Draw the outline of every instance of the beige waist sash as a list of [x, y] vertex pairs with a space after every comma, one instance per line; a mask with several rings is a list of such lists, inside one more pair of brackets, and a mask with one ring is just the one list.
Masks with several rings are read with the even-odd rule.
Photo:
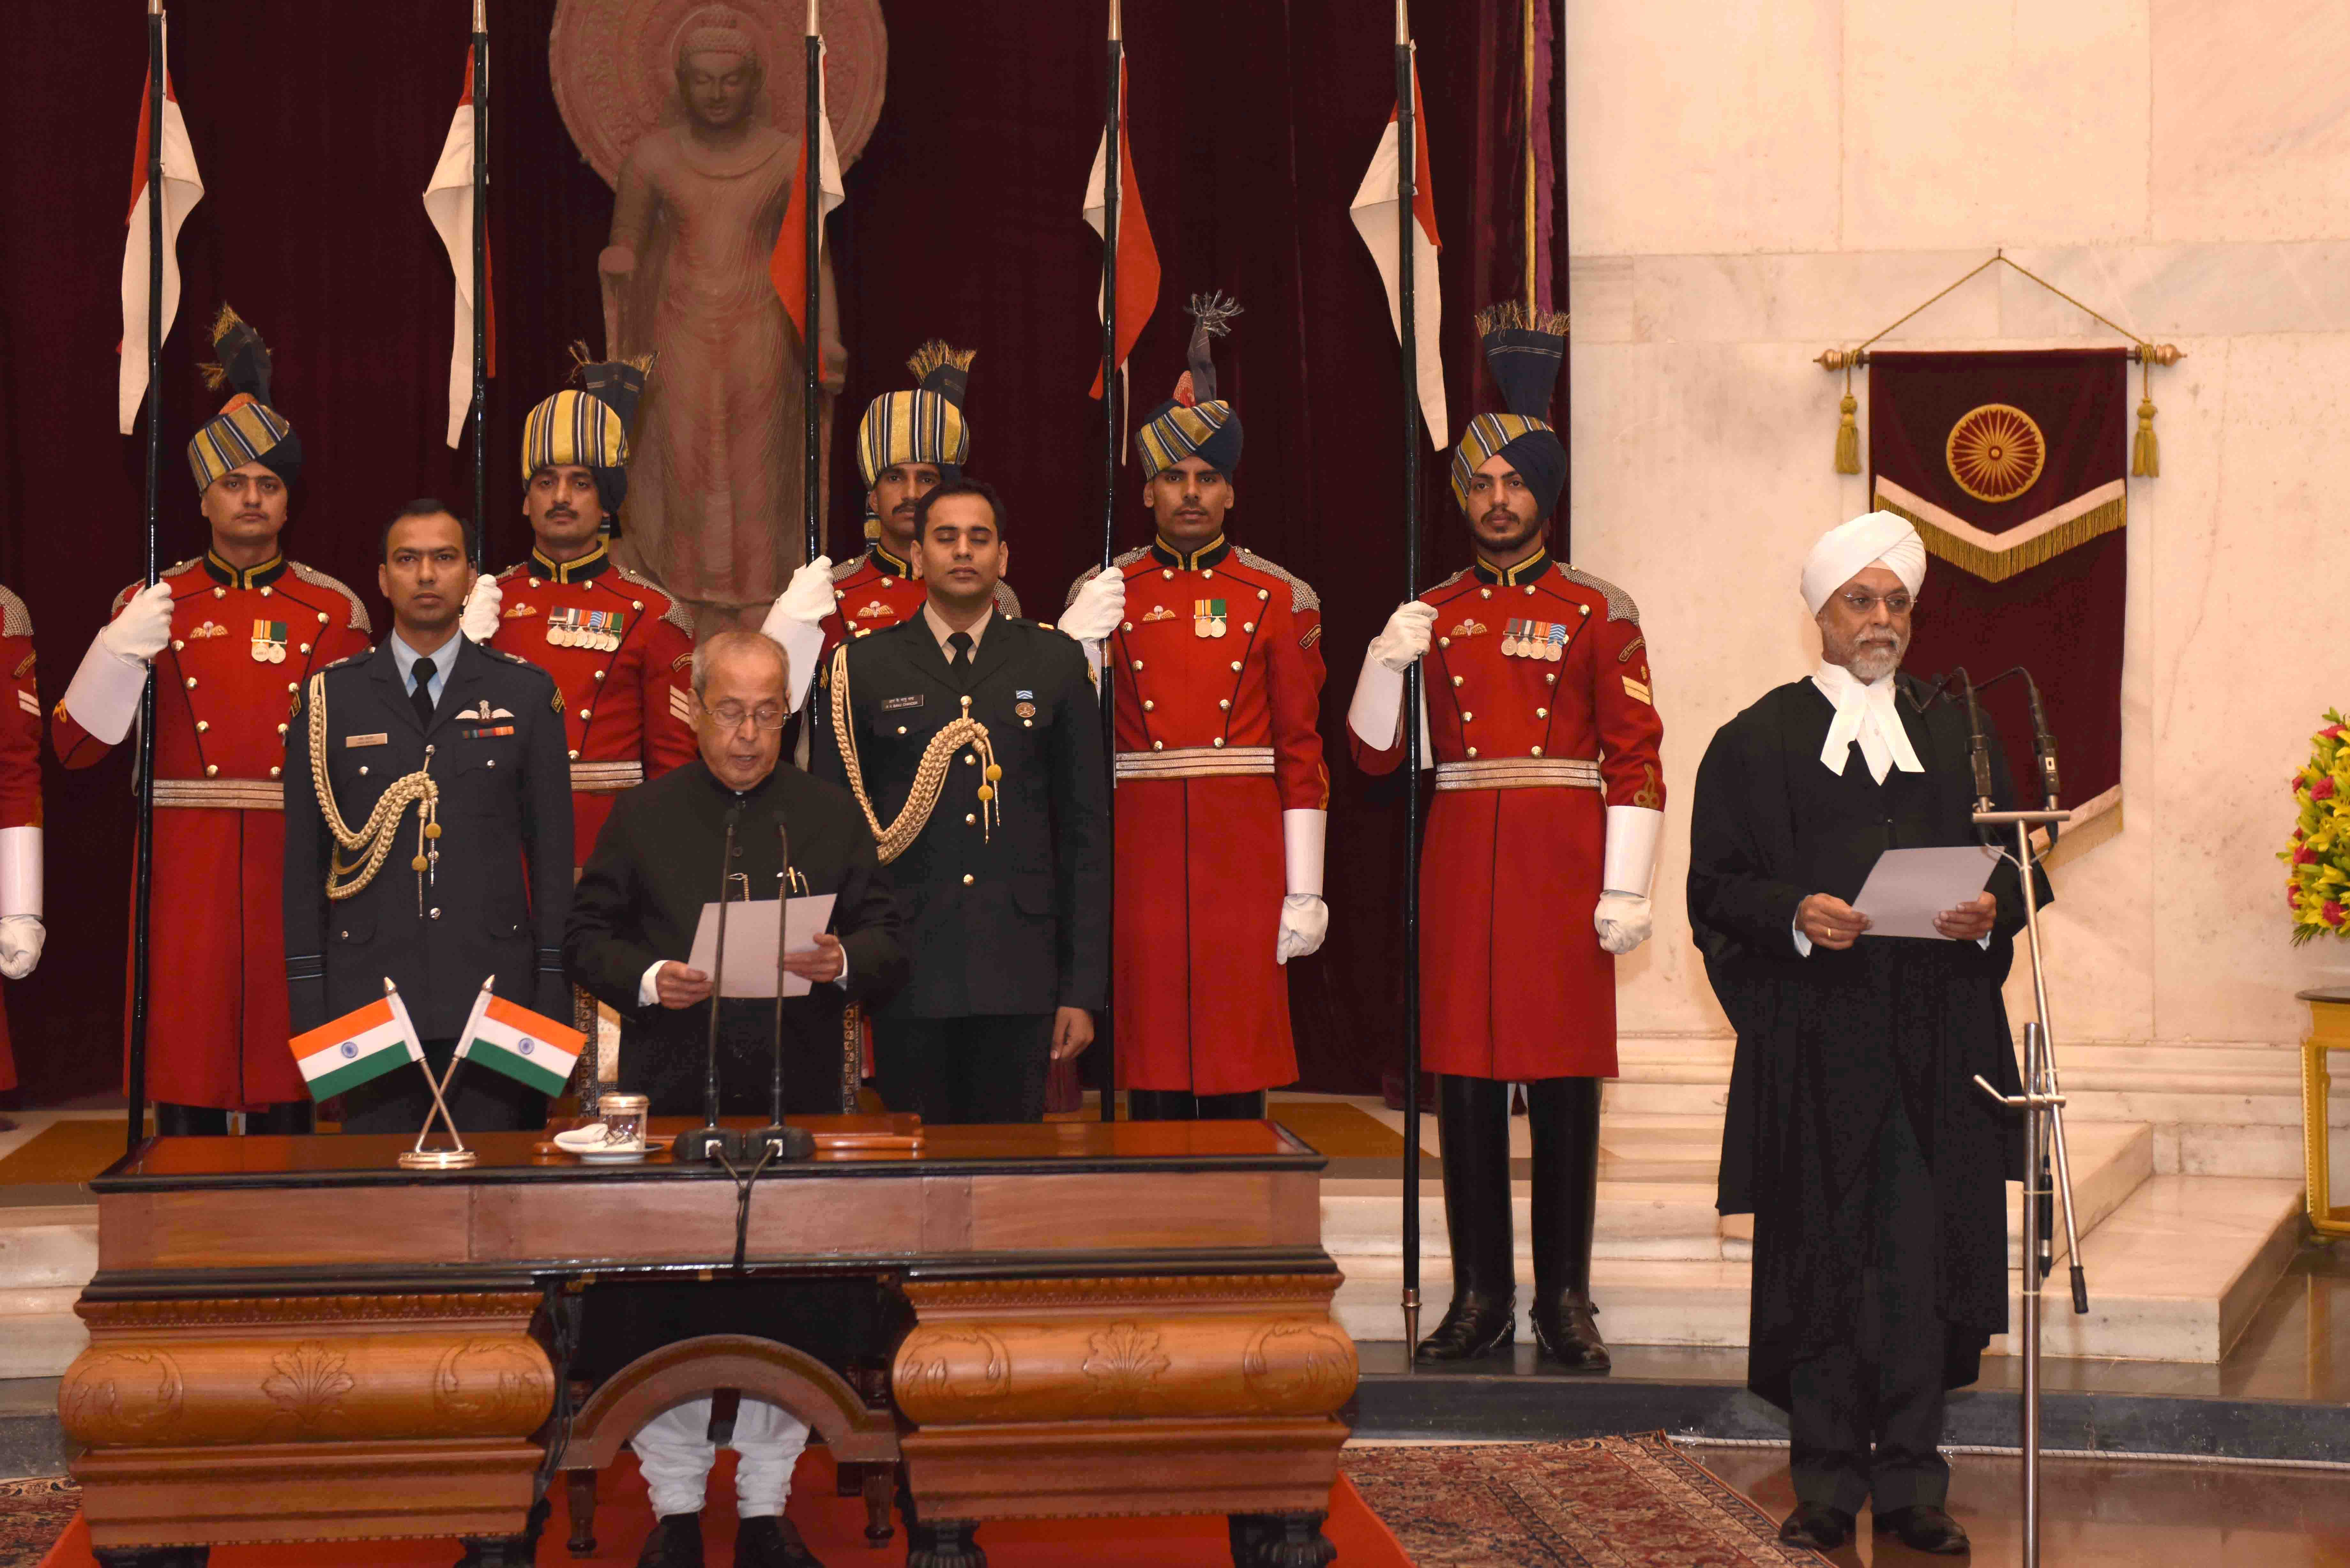
[[1274, 752], [1271, 746], [1252, 747], [1197, 747], [1118, 753], [1114, 776], [1121, 780], [1130, 778], [1180, 778], [1232, 775], [1272, 775], [1274, 771]]
[[159, 808], [283, 811], [283, 789], [278, 781], [243, 779], [176, 779], [158, 778], [153, 781], [154, 805]]
[[1605, 789], [1596, 760], [1526, 756], [1440, 763], [1436, 769], [1436, 788], [1440, 791], [1535, 788]]
[[632, 787], [643, 782], [642, 763], [635, 761], [586, 762], [575, 761], [570, 763], [570, 783], [572, 790], [578, 793], [614, 793]]

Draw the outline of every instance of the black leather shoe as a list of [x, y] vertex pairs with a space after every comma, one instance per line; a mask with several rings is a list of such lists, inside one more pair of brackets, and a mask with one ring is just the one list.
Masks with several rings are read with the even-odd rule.
[[1780, 1541], [1828, 1552], [1846, 1544], [1853, 1539], [1855, 1516], [1830, 1506], [1807, 1502], [1799, 1504], [1782, 1523], [1777, 1533]]
[[1968, 1554], [1971, 1544], [1964, 1529], [1941, 1508], [1929, 1504], [1916, 1504], [1873, 1514], [1873, 1528], [1877, 1534], [1893, 1533], [1906, 1546], [1921, 1552], [1944, 1555]]
[[1514, 1341], [1515, 1321], [1513, 1298], [1494, 1299], [1469, 1293], [1454, 1300], [1433, 1333], [1420, 1342], [1415, 1353], [1417, 1361], [1440, 1363], [1473, 1360], [1506, 1350]]
[[1597, 1309], [1583, 1296], [1569, 1293], [1549, 1302], [1537, 1299], [1528, 1314], [1542, 1355], [1573, 1372], [1597, 1375], [1608, 1374], [1612, 1366], [1612, 1358], [1593, 1320]]
[[703, 1568], [704, 1562], [700, 1514], [660, 1516], [653, 1531], [647, 1538], [637, 1561], [637, 1568]]
[[823, 1568], [821, 1562], [810, 1552], [795, 1526], [786, 1519], [772, 1516], [739, 1520], [733, 1568]]

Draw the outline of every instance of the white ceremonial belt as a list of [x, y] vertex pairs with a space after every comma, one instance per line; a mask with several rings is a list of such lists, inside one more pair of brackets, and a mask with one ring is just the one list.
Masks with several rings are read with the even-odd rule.
[[1437, 791], [1539, 788], [1605, 789], [1596, 760], [1528, 757], [1482, 759], [1440, 763], [1435, 769]]
[[173, 779], [158, 777], [153, 782], [153, 805], [159, 808], [283, 811], [283, 788], [277, 781], [210, 778], [201, 779]]
[[614, 793], [632, 787], [643, 782], [642, 763], [636, 761], [614, 762], [588, 762], [573, 761], [570, 765], [570, 785], [575, 793]]
[[1115, 764], [1115, 778], [1178, 778], [1235, 775], [1272, 775], [1274, 772], [1274, 752], [1271, 746], [1249, 747], [1196, 747], [1118, 753]]

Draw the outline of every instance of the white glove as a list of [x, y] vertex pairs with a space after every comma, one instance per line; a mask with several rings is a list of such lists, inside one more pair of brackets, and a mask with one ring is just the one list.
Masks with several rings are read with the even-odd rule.
[[1602, 893], [1595, 909], [1594, 925], [1604, 950], [1617, 956], [1627, 954], [1648, 939], [1652, 932], [1651, 900], [1647, 897], [1610, 891]]
[[1437, 607], [1415, 599], [1399, 606], [1369, 646], [1369, 657], [1388, 670], [1400, 674], [1430, 650]]
[[493, 576], [485, 573], [478, 576], [466, 601], [461, 618], [461, 630], [467, 639], [477, 644], [486, 644], [493, 639], [501, 624], [503, 591]]
[[168, 582], [159, 580], [134, 596], [120, 612], [99, 633], [99, 641], [112, 656], [128, 662], [148, 663], [170, 642], [173, 607], [173, 593]]
[[40, 957], [46, 929], [38, 918], [28, 915], [0, 916], [0, 976], [11, 980], [22, 980], [33, 971]]
[[1100, 643], [1117, 630], [1123, 619], [1127, 584], [1123, 571], [1112, 570], [1098, 573], [1082, 583], [1060, 619], [1059, 629], [1083, 642]]
[[805, 626], [817, 626], [835, 610], [836, 602], [830, 558], [819, 556], [795, 570], [784, 592], [773, 603], [761, 629], [778, 643], [785, 642], [785, 622]]
[[1289, 894], [1284, 897], [1279, 925], [1276, 947], [1276, 962], [1284, 965], [1293, 958], [1309, 956], [1319, 950], [1326, 937], [1329, 917], [1326, 902], [1319, 896], [1307, 894]]

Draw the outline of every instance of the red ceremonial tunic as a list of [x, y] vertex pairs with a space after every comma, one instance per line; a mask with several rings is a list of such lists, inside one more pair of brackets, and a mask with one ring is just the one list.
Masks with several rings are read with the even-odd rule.
[[1187, 556], [1157, 543], [1117, 558], [1128, 583], [1124, 625], [1110, 638], [1116, 702], [1115, 1024], [1119, 1081], [1129, 1088], [1229, 1095], [1292, 1083], [1297, 1075], [1285, 971], [1274, 958], [1286, 877], [1281, 813], [1288, 809], [1327, 810], [1328, 780], [1317, 723], [1324, 669], [1319, 599], [1282, 567], [1221, 540]]
[[[828, 660], [834, 649], [852, 637], [886, 628], [920, 615], [928, 592], [910, 564], [893, 556], [879, 541], [869, 545], [866, 554], [834, 566], [835, 612], [823, 621], [824, 641], [819, 661]], [[1008, 585], [999, 580], [994, 596], [996, 611], [1013, 617], [1021, 615], [1018, 598]]]
[[[39, 765], [40, 707], [36, 690], [32, 622], [23, 600], [4, 587], [0, 587], [0, 829], [43, 826]], [[0, 1008], [0, 1092], [16, 1085], [5, 1011]]]
[[[361, 602], [340, 581], [280, 556], [244, 571], [207, 554], [163, 572], [175, 597], [171, 644], [156, 656], [155, 811], [150, 957], [151, 1022], [146, 1090], [154, 1101], [244, 1111], [308, 1097], [290, 1052], [282, 909], [285, 732], [296, 693], [312, 672], [370, 647], [370, 625]], [[67, 768], [90, 767], [109, 751], [58, 704], [52, 741]], [[115, 598], [115, 615], [145, 586], [134, 583]]]
[[[1479, 563], [1419, 597], [1437, 608], [1434, 646], [1423, 662], [1428, 721], [1438, 777], [1420, 865], [1423, 1066], [1430, 1072], [1513, 1081], [1617, 1073], [1614, 959], [1600, 946], [1592, 918], [1601, 889], [1607, 805], [1662, 808], [1660, 728], [1637, 607], [1619, 588], [1552, 560], [1544, 553], [1505, 571]], [[1367, 773], [1388, 774], [1401, 763], [1404, 746], [1373, 750], [1349, 730], [1349, 748]]]
[[696, 756], [691, 669], [693, 642], [691, 624], [682, 607], [649, 580], [616, 562], [600, 542], [590, 556], [558, 566], [537, 553], [496, 577], [503, 595], [502, 620], [490, 646], [539, 666], [553, 677], [567, 716], [567, 742], [572, 764], [575, 859], [585, 865], [619, 791], [662, 774]]

